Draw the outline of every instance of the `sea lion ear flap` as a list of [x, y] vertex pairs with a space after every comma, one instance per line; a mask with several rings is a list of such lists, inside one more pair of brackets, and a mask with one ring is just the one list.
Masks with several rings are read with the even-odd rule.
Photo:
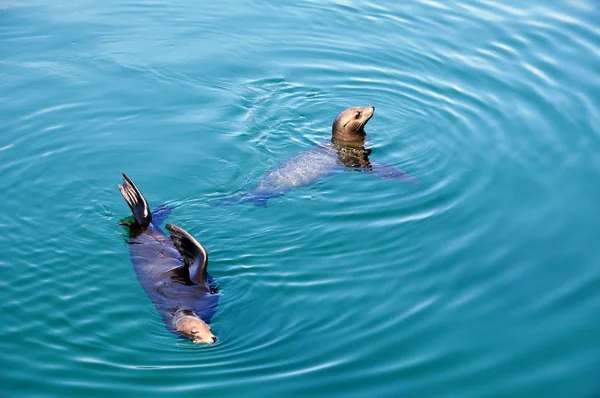
[[189, 271], [189, 277], [191, 282], [198, 285], [202, 284], [207, 285], [207, 269], [208, 255], [204, 247], [184, 229], [172, 224], [166, 224], [165, 227], [169, 232], [172, 240], [176, 248], [184, 259], [185, 265]]

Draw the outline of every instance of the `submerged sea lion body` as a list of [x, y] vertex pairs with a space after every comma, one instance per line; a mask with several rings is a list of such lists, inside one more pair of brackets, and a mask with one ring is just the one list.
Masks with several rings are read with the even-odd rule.
[[119, 186], [123, 196], [132, 210], [136, 221], [132, 223], [126, 223], [130, 229], [129, 247], [131, 261], [140, 284], [154, 305], [169, 330], [196, 343], [212, 343], [217, 341], [208, 324], [217, 310], [218, 298], [214, 281], [206, 271], [208, 256], [205, 249], [183, 229], [171, 224], [165, 225], [171, 236], [169, 237], [160, 229], [160, 225], [172, 210], [163, 205], [150, 214], [147, 202], [128, 176], [124, 175], [123, 184]]
[[242, 200], [251, 202], [259, 206], [265, 206], [267, 199], [283, 195], [286, 192], [296, 187], [307, 186], [322, 178], [332, 174], [337, 169], [337, 161], [335, 153], [332, 149], [326, 146], [317, 146], [294, 156], [279, 164], [277, 168], [264, 175], [258, 185], [251, 191], [244, 196]]
[[347, 109], [339, 114], [335, 119], [332, 126], [332, 142], [317, 145], [286, 160], [264, 175], [258, 185], [249, 192], [216, 202], [224, 205], [245, 202], [250, 202], [262, 207], [266, 206], [268, 199], [280, 196], [286, 192], [296, 187], [307, 186], [338, 171], [350, 169], [374, 174], [382, 178], [398, 180], [416, 183], [417, 179], [397, 168], [368, 160], [371, 150], [364, 147], [365, 136], [364, 127], [373, 115], [374, 107], [358, 107]]

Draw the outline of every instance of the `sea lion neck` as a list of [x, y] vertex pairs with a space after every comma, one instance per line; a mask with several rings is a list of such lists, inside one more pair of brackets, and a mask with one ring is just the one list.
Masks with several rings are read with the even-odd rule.
[[353, 143], [360, 143], [364, 144], [366, 136], [366, 132], [362, 129], [358, 131], [343, 131], [334, 127], [332, 130], [332, 141], [334, 140], [345, 143], [344, 145], [353, 145]]
[[370, 168], [369, 156], [372, 150], [364, 148], [364, 140], [360, 141], [349, 141], [349, 142], [337, 140], [335, 138], [331, 140], [337, 156], [337, 163], [342, 166], [350, 168]]
[[363, 132], [363, 136], [356, 139], [349, 140], [341, 139], [335, 136], [332, 137], [331, 141], [336, 149], [341, 148], [349, 148], [362, 149], [364, 150], [366, 134]]

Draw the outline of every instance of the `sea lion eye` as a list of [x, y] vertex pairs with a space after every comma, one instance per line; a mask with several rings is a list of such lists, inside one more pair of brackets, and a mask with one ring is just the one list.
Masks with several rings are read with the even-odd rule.
[[358, 119], [361, 117], [361, 113], [360, 111], [355, 114], [355, 118]]

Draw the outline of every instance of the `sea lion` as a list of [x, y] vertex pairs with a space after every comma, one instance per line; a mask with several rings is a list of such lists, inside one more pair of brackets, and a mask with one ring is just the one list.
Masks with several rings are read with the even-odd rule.
[[382, 178], [418, 183], [416, 178], [397, 168], [369, 160], [371, 149], [364, 149], [366, 134], [364, 127], [374, 114], [374, 106], [349, 108], [339, 113], [334, 120], [332, 126], [332, 137], [330, 142], [316, 145], [312, 148], [282, 162], [274, 169], [265, 174], [259, 183], [253, 190], [224, 199], [212, 202], [212, 205], [229, 205], [244, 202], [250, 202], [258, 206], [265, 207], [268, 199], [282, 195], [295, 187], [306, 186], [337, 171], [348, 169], [375, 174]]
[[139, 282], [154, 305], [169, 330], [196, 343], [213, 343], [218, 340], [208, 325], [217, 308], [218, 300], [217, 289], [212, 278], [207, 272], [208, 254], [204, 247], [185, 230], [173, 224], [165, 224], [170, 238], [160, 229], [160, 225], [170, 213], [171, 207], [159, 206], [154, 212], [150, 211], [147, 201], [129, 177], [123, 173], [123, 183], [119, 187], [120, 192], [132, 211], [135, 221], [120, 223], [129, 227], [129, 241], [130, 257]]

